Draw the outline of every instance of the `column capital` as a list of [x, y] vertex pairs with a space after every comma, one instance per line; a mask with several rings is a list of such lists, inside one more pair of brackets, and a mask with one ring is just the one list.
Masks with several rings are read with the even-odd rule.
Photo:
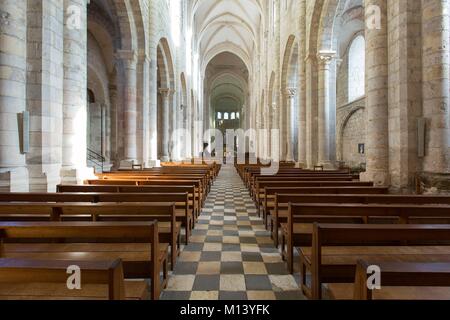
[[327, 50], [322, 50], [321, 52], [320, 50], [317, 56], [317, 57], [320, 63], [324, 65], [329, 65], [334, 58], [336, 58], [336, 53], [335, 51]]
[[135, 63], [137, 59], [137, 55], [135, 51], [133, 50], [117, 50], [115, 54], [116, 59], [117, 59], [130, 63]]
[[159, 93], [164, 97], [162, 98], [167, 98], [174, 94], [175, 92], [174, 90], [167, 88], [159, 88]]
[[286, 88], [283, 93], [284, 93], [284, 94], [287, 98], [291, 98], [295, 96], [297, 92], [297, 89], [292, 87], [288, 87], [290, 88]]

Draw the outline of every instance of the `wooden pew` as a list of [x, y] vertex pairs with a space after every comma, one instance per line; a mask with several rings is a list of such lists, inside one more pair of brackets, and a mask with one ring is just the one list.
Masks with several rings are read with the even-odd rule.
[[306, 172], [299, 172], [281, 171], [274, 175], [266, 175], [259, 173], [254, 173], [248, 178], [248, 182], [247, 187], [250, 189], [254, 189], [254, 186], [257, 179], [261, 180], [274, 179], [277, 177], [283, 177], [292, 179], [296, 177], [305, 177], [303, 178], [311, 177], [326, 178], [324, 177], [337, 178], [347, 178], [347, 181], [352, 181], [354, 180], [359, 181], [359, 175], [354, 175], [345, 173], [335, 172], [328, 173]]
[[[271, 210], [275, 210], [275, 196], [278, 194], [294, 195], [313, 194], [346, 194], [350, 195], [355, 194], [388, 194], [390, 188], [384, 187], [309, 187], [265, 187], [264, 190], [264, 196], [263, 194], [264, 201], [262, 209], [264, 216], [267, 217], [271, 214]], [[287, 202], [285, 206], [287, 209]]]
[[[151, 279], [151, 299], [159, 299], [161, 286], [165, 287], [167, 279], [168, 244], [159, 244], [158, 235], [158, 222], [24, 222], [0, 222], [0, 239], [2, 243], [0, 258], [42, 260], [66, 260], [99, 261], [121, 259], [123, 263], [124, 275], [125, 279]], [[161, 267], [163, 271], [163, 279], [161, 284], [160, 277]], [[24, 243], [25, 239], [29, 243]]]
[[312, 224], [316, 222], [335, 223], [367, 223], [370, 218], [383, 218], [387, 220], [387, 224], [392, 223], [393, 219], [395, 223], [406, 224], [412, 219], [421, 223], [430, 223], [426, 219], [441, 218], [447, 224], [450, 217], [450, 205], [440, 205], [388, 204], [325, 204], [295, 204], [289, 203], [287, 224], [281, 226], [284, 233], [282, 244], [287, 249], [283, 254], [287, 260], [289, 272], [293, 273], [293, 255], [294, 246], [310, 246], [312, 239]]
[[195, 190], [195, 201], [198, 201], [200, 210], [205, 200], [205, 196], [203, 190], [201, 180], [145, 180], [147, 181], [142, 180], [88, 180], [87, 183], [88, 185], [119, 186], [194, 186]]
[[130, 186], [110, 185], [106, 186], [88, 185], [57, 185], [57, 193], [153, 193], [151, 194], [160, 193], [173, 193], [177, 194], [182, 193], [188, 193], [189, 197], [189, 207], [193, 208], [196, 218], [198, 217], [200, 210], [200, 205], [199, 198], [195, 197], [196, 193], [194, 186], [169, 186], [165, 185], [139, 186]]
[[174, 268], [178, 256], [178, 252], [181, 224], [176, 222], [175, 203], [82, 203], [29, 203], [0, 203], [0, 221], [53, 221], [57, 222], [64, 221], [80, 221], [149, 221], [158, 220], [159, 224], [159, 238], [161, 242], [170, 244], [171, 250], [171, 268]]
[[[46, 260], [0, 259], [0, 300], [93, 300], [105, 299], [112, 300], [146, 300], [150, 298], [148, 285], [144, 280], [138, 281], [128, 281], [124, 279], [122, 260], [106, 261]], [[68, 290], [66, 281], [68, 277], [67, 270], [69, 266], [78, 266], [82, 273], [82, 285], [80, 290]]]
[[[339, 205], [345, 203], [364, 204], [414, 204], [421, 205], [425, 204], [429, 205], [438, 204], [450, 205], [450, 197], [441, 195], [431, 195], [427, 196], [417, 195], [398, 195], [376, 194], [276, 194], [274, 201], [274, 209], [271, 213], [272, 223], [272, 236], [275, 241], [275, 243], [278, 247], [278, 233], [280, 224], [287, 222], [288, 210], [288, 203], [309, 204], [314, 204], [312, 203], [323, 204], [327, 203]], [[293, 212], [294, 216], [297, 213]]]
[[[351, 172], [339, 170], [318, 171], [314, 170], [307, 170], [296, 168], [287, 168], [281, 167], [276, 173], [275, 175], [288, 174], [294, 174], [315, 175], [319, 176], [324, 175], [328, 176], [333, 175], [348, 175], [354, 177], [355, 179], [359, 179], [359, 175], [353, 175], [349, 173]], [[262, 168], [251, 168], [245, 171], [243, 182], [248, 186], [253, 177], [257, 175], [263, 175], [261, 169]], [[270, 177], [270, 175], [266, 175], [266, 177]]]
[[99, 177], [99, 180], [122, 180], [149, 181], [166, 180], [170, 181], [175, 180], [200, 180], [200, 187], [204, 195], [207, 195], [210, 190], [212, 180], [207, 179], [206, 175], [180, 174], [160, 174], [146, 173], [142, 171], [135, 173], [109, 173], [96, 175]]
[[[424, 262], [376, 262], [370, 263], [364, 260], [359, 260], [356, 265], [355, 284], [338, 284], [334, 283], [328, 285], [328, 293], [331, 299], [380, 300], [450, 300], [450, 263]], [[370, 275], [367, 271], [369, 267], [375, 265], [380, 268], [380, 274], [382, 285], [380, 290], [369, 290], [367, 284]]]
[[265, 183], [274, 181], [275, 182], [283, 181], [284, 182], [328, 182], [326, 181], [333, 182], [350, 182], [354, 181], [352, 176], [346, 175], [333, 175], [335, 176], [327, 175], [323, 175], [319, 176], [315, 175], [297, 175], [293, 176], [289, 175], [276, 175], [271, 177], [263, 176], [255, 178], [250, 187], [250, 193], [253, 197], [255, 201], [258, 196], [258, 192], [261, 185]]
[[[301, 248], [300, 255], [302, 278], [302, 289], [306, 295], [314, 299], [322, 299], [322, 285], [326, 283], [354, 283], [357, 261], [361, 259], [368, 260], [375, 264], [386, 262], [412, 262], [416, 263], [431, 262], [450, 262], [450, 225], [369, 225], [315, 224], [313, 230], [313, 248]], [[306, 284], [306, 274], [307, 270], [311, 271], [311, 288]]]
[[286, 181], [281, 181], [257, 181], [255, 189], [255, 199], [258, 211], [260, 214], [260, 209], [262, 205], [265, 201], [265, 193], [264, 189], [267, 187], [373, 187], [373, 182], [347, 181]]

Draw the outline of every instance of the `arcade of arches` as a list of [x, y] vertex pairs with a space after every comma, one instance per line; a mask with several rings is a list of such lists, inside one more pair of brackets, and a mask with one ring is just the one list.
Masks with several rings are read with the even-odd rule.
[[[157, 166], [160, 161], [189, 159], [201, 155], [205, 141], [211, 146], [212, 135], [203, 133], [209, 129], [280, 129], [279, 144], [270, 135], [258, 135], [247, 151], [265, 160], [273, 157], [275, 149], [280, 160], [294, 160], [301, 166], [311, 168], [318, 164], [333, 169], [343, 165], [363, 173], [361, 178], [391, 187], [394, 192], [409, 192], [419, 181], [427, 192], [450, 191], [449, 105], [450, 99], [450, 14], [445, 0], [393, 1], [381, 0], [30, 0], [1, 0], [0, 5], [0, 189], [7, 191], [51, 191], [61, 182], [81, 182], [102, 160], [104, 171], [131, 162], [148, 167]], [[189, 134], [175, 135], [178, 129], [186, 129]]]

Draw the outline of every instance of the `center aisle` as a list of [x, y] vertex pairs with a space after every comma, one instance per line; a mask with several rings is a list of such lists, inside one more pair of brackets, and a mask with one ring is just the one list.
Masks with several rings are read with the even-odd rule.
[[258, 217], [255, 205], [249, 195], [247, 190], [233, 166], [223, 166], [220, 174], [216, 180], [208, 197], [204, 208], [191, 238], [191, 244], [183, 249], [175, 269], [169, 280], [168, 286], [162, 296], [162, 300], [219, 300], [273, 300], [304, 299], [297, 283], [293, 276], [288, 274], [285, 264], [264, 226], [263, 220]]

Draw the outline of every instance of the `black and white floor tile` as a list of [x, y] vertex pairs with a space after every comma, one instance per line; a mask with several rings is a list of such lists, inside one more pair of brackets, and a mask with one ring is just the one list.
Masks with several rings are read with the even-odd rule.
[[219, 300], [273, 300], [304, 299], [298, 284], [299, 279], [289, 274], [278, 250], [274, 245], [270, 237], [270, 233], [266, 231], [263, 220], [258, 217], [256, 208], [246, 188], [235, 170], [233, 166], [224, 166], [208, 197], [204, 208], [191, 238], [191, 243], [183, 249], [174, 271], [170, 277], [167, 289], [162, 293], [162, 299], [167, 300]]

